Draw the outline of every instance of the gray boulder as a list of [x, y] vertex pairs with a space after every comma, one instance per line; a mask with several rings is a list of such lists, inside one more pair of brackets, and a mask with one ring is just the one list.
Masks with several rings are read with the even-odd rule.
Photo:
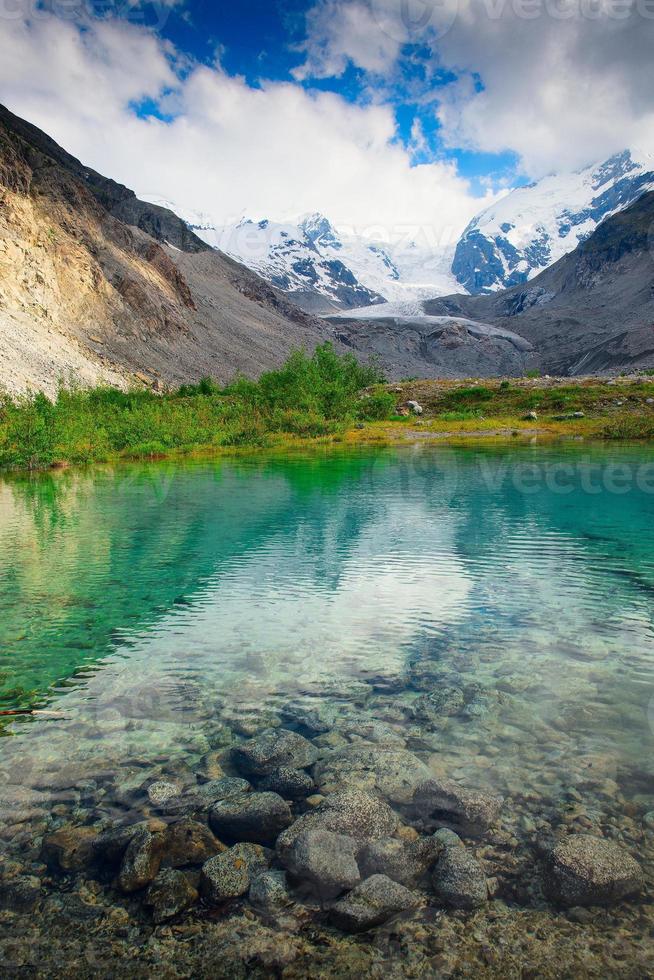
[[385, 746], [362, 746], [352, 745], [334, 753], [316, 764], [313, 775], [320, 792], [324, 794], [346, 790], [356, 790], [379, 795], [393, 803], [407, 803], [412, 800], [416, 787], [429, 779], [430, 771], [418, 758], [408, 751]]
[[442, 848], [432, 837], [411, 842], [407, 842], [397, 838], [383, 838], [369, 843], [359, 850], [357, 859], [362, 878], [367, 878], [377, 874], [382, 874], [400, 884], [411, 887], [415, 885], [426, 873], [436, 860]]
[[208, 806], [215, 802], [233, 797], [242, 795], [251, 791], [251, 787], [248, 781], [240, 778], [232, 777], [223, 777], [205, 783], [197, 787], [192, 795], [198, 799], [202, 805]]
[[150, 885], [146, 893], [144, 904], [152, 910], [153, 919], [155, 923], [161, 923], [173, 918], [193, 905], [198, 900], [198, 892], [192, 886], [185, 875], [179, 871], [167, 869], [161, 871]]
[[439, 850], [450, 847], [465, 847], [460, 837], [453, 831], [447, 828], [441, 828], [432, 835], [432, 839]]
[[227, 842], [250, 842], [273, 846], [280, 833], [292, 823], [293, 817], [287, 802], [276, 793], [250, 793], [220, 801], [212, 806], [209, 812], [209, 822], [212, 829], [217, 836]]
[[276, 793], [288, 800], [299, 800], [311, 795], [315, 788], [314, 780], [305, 771], [286, 767], [280, 767], [261, 780], [257, 787], [259, 791]]
[[281, 729], [270, 729], [232, 749], [233, 760], [239, 770], [247, 775], [265, 776], [282, 767], [289, 767], [295, 769], [303, 769], [312, 765], [317, 761], [319, 753], [315, 746], [304, 737], [292, 731]]
[[643, 875], [640, 867], [630, 854], [615, 843], [587, 835], [571, 835], [556, 845], [550, 854], [545, 877], [546, 892], [553, 901], [565, 907], [602, 905], [609, 906], [632, 894], [636, 894], [643, 887]]
[[274, 855], [273, 851], [258, 844], [252, 843], [244, 842], [235, 845], [230, 849], [233, 856], [243, 861], [247, 867], [251, 878], [269, 869]]
[[336, 927], [348, 932], [363, 932], [383, 924], [396, 915], [414, 910], [420, 903], [419, 898], [406, 888], [383, 875], [374, 875], [359, 885], [344, 898], [334, 905], [330, 914], [331, 920]]
[[322, 703], [315, 705], [292, 704], [286, 706], [282, 711], [282, 718], [297, 727], [303, 728], [311, 734], [319, 734], [327, 732], [334, 728], [337, 718], [337, 713], [335, 709], [326, 703]]
[[164, 853], [165, 839], [162, 834], [150, 832], [147, 828], [143, 828], [133, 836], [125, 852], [120, 869], [118, 879], [118, 885], [123, 892], [130, 893], [137, 891], [147, 886], [158, 874]]
[[437, 863], [432, 876], [432, 884], [436, 895], [443, 904], [454, 909], [471, 910], [482, 906], [488, 901], [488, 889], [485, 873], [475, 858], [462, 847], [452, 846], [444, 849]]
[[278, 870], [269, 870], [261, 873], [252, 879], [248, 897], [253, 906], [263, 912], [272, 913], [280, 911], [292, 904], [292, 899], [289, 893], [285, 872]]
[[365, 842], [392, 835], [398, 826], [398, 817], [386, 803], [377, 797], [359, 791], [349, 791], [335, 794], [328, 797], [314, 810], [303, 815], [281, 834], [277, 841], [277, 851], [283, 864], [298, 836], [306, 831], [313, 830], [324, 830], [350, 837], [360, 842]]
[[210, 859], [203, 865], [200, 882], [200, 892], [205, 901], [211, 905], [219, 905], [231, 899], [237, 898], [245, 894], [249, 889], [251, 881], [251, 874], [247, 863], [233, 848]]
[[325, 830], [316, 829], [303, 832], [295, 840], [286, 859], [286, 866], [293, 876], [309, 884], [321, 900], [331, 899], [352, 888], [360, 882], [360, 874], [356, 859], [358, 844], [353, 838]]
[[497, 819], [504, 801], [502, 797], [486, 793], [468, 790], [452, 780], [431, 778], [417, 787], [413, 799], [414, 806], [420, 817], [439, 825], [447, 824], [465, 836], [474, 837], [480, 836], [487, 832]]

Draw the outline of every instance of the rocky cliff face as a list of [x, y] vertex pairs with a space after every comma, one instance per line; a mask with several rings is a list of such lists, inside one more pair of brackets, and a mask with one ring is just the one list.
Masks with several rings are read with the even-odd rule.
[[52, 392], [61, 380], [128, 385], [136, 374], [174, 384], [209, 374], [224, 380], [240, 370], [252, 374], [280, 362], [295, 345], [313, 346], [327, 335], [327, 327], [302, 312], [253, 273], [212, 250], [169, 210], [138, 201], [131, 191], [86, 168], [38, 130], [0, 107], [0, 384], [15, 393], [32, 387]]
[[650, 368], [654, 366], [654, 191], [640, 197], [626, 209], [609, 217], [576, 249], [528, 283], [488, 296], [454, 296], [430, 301], [424, 305], [431, 315], [462, 315], [484, 320], [515, 331], [534, 345], [544, 370], [554, 373], [582, 374], [628, 368]]

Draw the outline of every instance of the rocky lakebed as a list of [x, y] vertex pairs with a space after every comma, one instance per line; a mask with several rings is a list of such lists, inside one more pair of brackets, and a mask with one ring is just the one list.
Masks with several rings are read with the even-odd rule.
[[[459, 683], [433, 663], [416, 663], [396, 690], [388, 676], [350, 684], [327, 701], [306, 698], [277, 711], [254, 705], [227, 723], [204, 722], [204, 737], [212, 747], [194, 760], [172, 756], [83, 774], [83, 767], [56, 762], [59, 801], [48, 811], [18, 800], [3, 812], [0, 896], [4, 976], [80, 976], [344, 977], [645, 977], [654, 971], [652, 884], [654, 865], [654, 812], [646, 810], [652, 798], [625, 798], [608, 758], [566, 758], [564, 734], [555, 749], [567, 786], [552, 780], [550, 794], [511, 787], [510, 767], [504, 771], [507, 794], [465, 782], [457, 771], [446, 773], [438, 755], [439, 733], [454, 722], [483, 724], [511, 705], [510, 684], [493, 691]], [[480, 762], [502, 774], [502, 752], [482, 737], [476, 749]], [[541, 743], [535, 721], [531, 752], [551, 753], [554, 747]]]

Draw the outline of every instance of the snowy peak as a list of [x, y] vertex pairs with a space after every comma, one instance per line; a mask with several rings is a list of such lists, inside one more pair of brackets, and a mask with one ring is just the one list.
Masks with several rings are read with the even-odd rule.
[[149, 198], [150, 202], [165, 206], [180, 216], [200, 239], [253, 270], [278, 288], [288, 292], [297, 304], [310, 312], [327, 313], [357, 307], [368, 306], [392, 300], [400, 301], [440, 296], [460, 289], [450, 272], [451, 257], [430, 247], [430, 243], [419, 244], [414, 241], [373, 241], [359, 235], [351, 228], [337, 228], [324, 214], [317, 212], [304, 215], [295, 222], [277, 222], [269, 219], [255, 220], [245, 217], [233, 224], [222, 226], [204, 213], [181, 208], [159, 198]]
[[552, 175], [537, 182], [515, 190], [481, 213], [469, 224], [456, 248], [451, 269], [459, 284], [471, 293], [489, 293], [525, 282], [585, 241], [606, 217], [630, 205], [644, 192], [654, 187], [654, 159], [644, 153], [638, 158], [627, 149], [605, 161], [572, 174]]
[[318, 212], [306, 216], [300, 220], [299, 227], [309, 241], [317, 247], [331, 247], [337, 250], [343, 247], [338, 238], [334, 228], [326, 217]]

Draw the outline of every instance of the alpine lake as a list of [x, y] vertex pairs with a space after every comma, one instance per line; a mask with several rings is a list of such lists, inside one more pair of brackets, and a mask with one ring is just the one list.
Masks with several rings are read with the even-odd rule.
[[0, 964], [5, 977], [504, 977], [654, 977], [654, 457], [648, 444], [514, 443], [429, 445], [97, 467], [0, 478], [0, 711]]

